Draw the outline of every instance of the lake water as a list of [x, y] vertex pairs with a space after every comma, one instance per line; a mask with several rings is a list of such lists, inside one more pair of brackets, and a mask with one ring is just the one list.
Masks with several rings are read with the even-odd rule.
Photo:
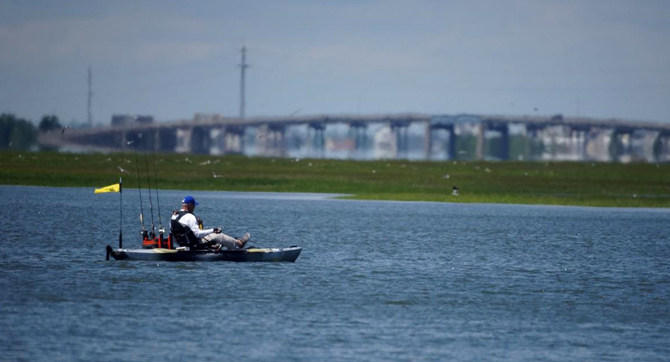
[[[0, 244], [0, 361], [208, 361], [212, 360], [313, 361], [667, 361], [670, 357], [670, 242], [667, 210], [355, 201], [335, 200], [313, 195], [163, 191], [159, 194], [163, 223], [185, 194], [192, 194], [201, 204], [196, 210], [208, 226], [221, 226], [233, 236], [251, 231], [253, 245], [275, 247], [299, 245], [305, 248], [296, 263], [170, 263], [105, 261], [105, 245], [117, 246], [119, 229], [119, 194], [93, 194], [93, 189], [16, 187], [1, 186], [3, 233]], [[139, 206], [137, 190], [124, 190], [124, 247], [139, 247]], [[146, 190], [143, 205], [147, 226], [151, 221]]]

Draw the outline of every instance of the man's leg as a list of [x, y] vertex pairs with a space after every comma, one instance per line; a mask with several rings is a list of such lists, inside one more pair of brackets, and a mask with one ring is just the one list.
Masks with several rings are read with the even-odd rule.
[[202, 240], [208, 241], [213, 243], [220, 244], [230, 250], [237, 249], [239, 245], [238, 241], [234, 238], [223, 233], [216, 234], [212, 233], [202, 238]]

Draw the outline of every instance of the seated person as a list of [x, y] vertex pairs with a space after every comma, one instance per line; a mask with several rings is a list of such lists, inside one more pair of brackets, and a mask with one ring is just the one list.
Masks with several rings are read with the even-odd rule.
[[192, 213], [198, 204], [192, 196], [186, 196], [182, 201], [181, 210], [173, 213], [171, 220], [171, 232], [177, 243], [181, 246], [188, 246], [194, 248], [198, 248], [211, 247], [215, 250], [219, 250], [223, 246], [229, 249], [240, 249], [244, 247], [251, 236], [247, 232], [242, 238], [237, 239], [222, 233], [220, 228], [202, 229], [197, 217]]

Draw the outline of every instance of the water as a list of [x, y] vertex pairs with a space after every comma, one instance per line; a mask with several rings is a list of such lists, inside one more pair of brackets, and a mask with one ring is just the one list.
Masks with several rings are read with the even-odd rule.
[[[585, 361], [667, 361], [670, 355], [670, 239], [668, 235], [668, 210], [345, 201], [325, 199], [314, 195], [258, 194], [189, 192], [202, 204], [195, 210], [209, 226], [221, 226], [233, 236], [250, 230], [255, 245], [277, 247], [298, 244], [305, 249], [295, 264], [105, 262], [104, 246], [118, 243], [119, 219], [119, 194], [93, 194], [93, 189], [61, 189], [0, 186], [0, 217], [4, 222], [4, 235], [0, 243], [0, 361], [192, 361], [225, 360], [282, 361]], [[124, 246], [139, 246], [139, 206], [137, 190], [124, 191]], [[178, 205], [185, 192], [166, 191], [159, 194], [164, 217]], [[151, 224], [147, 193], [143, 193], [145, 218]]]

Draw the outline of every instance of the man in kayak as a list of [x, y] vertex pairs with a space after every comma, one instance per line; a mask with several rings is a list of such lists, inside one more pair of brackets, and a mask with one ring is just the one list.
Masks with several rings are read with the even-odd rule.
[[173, 213], [171, 220], [171, 232], [177, 242], [180, 246], [199, 247], [211, 246], [214, 250], [219, 250], [223, 246], [229, 249], [240, 249], [244, 247], [250, 237], [249, 233], [245, 233], [242, 238], [237, 239], [222, 233], [221, 228], [202, 229], [202, 225], [198, 222], [198, 218], [193, 213], [195, 206], [199, 204], [192, 196], [186, 196], [182, 201], [181, 211]]

